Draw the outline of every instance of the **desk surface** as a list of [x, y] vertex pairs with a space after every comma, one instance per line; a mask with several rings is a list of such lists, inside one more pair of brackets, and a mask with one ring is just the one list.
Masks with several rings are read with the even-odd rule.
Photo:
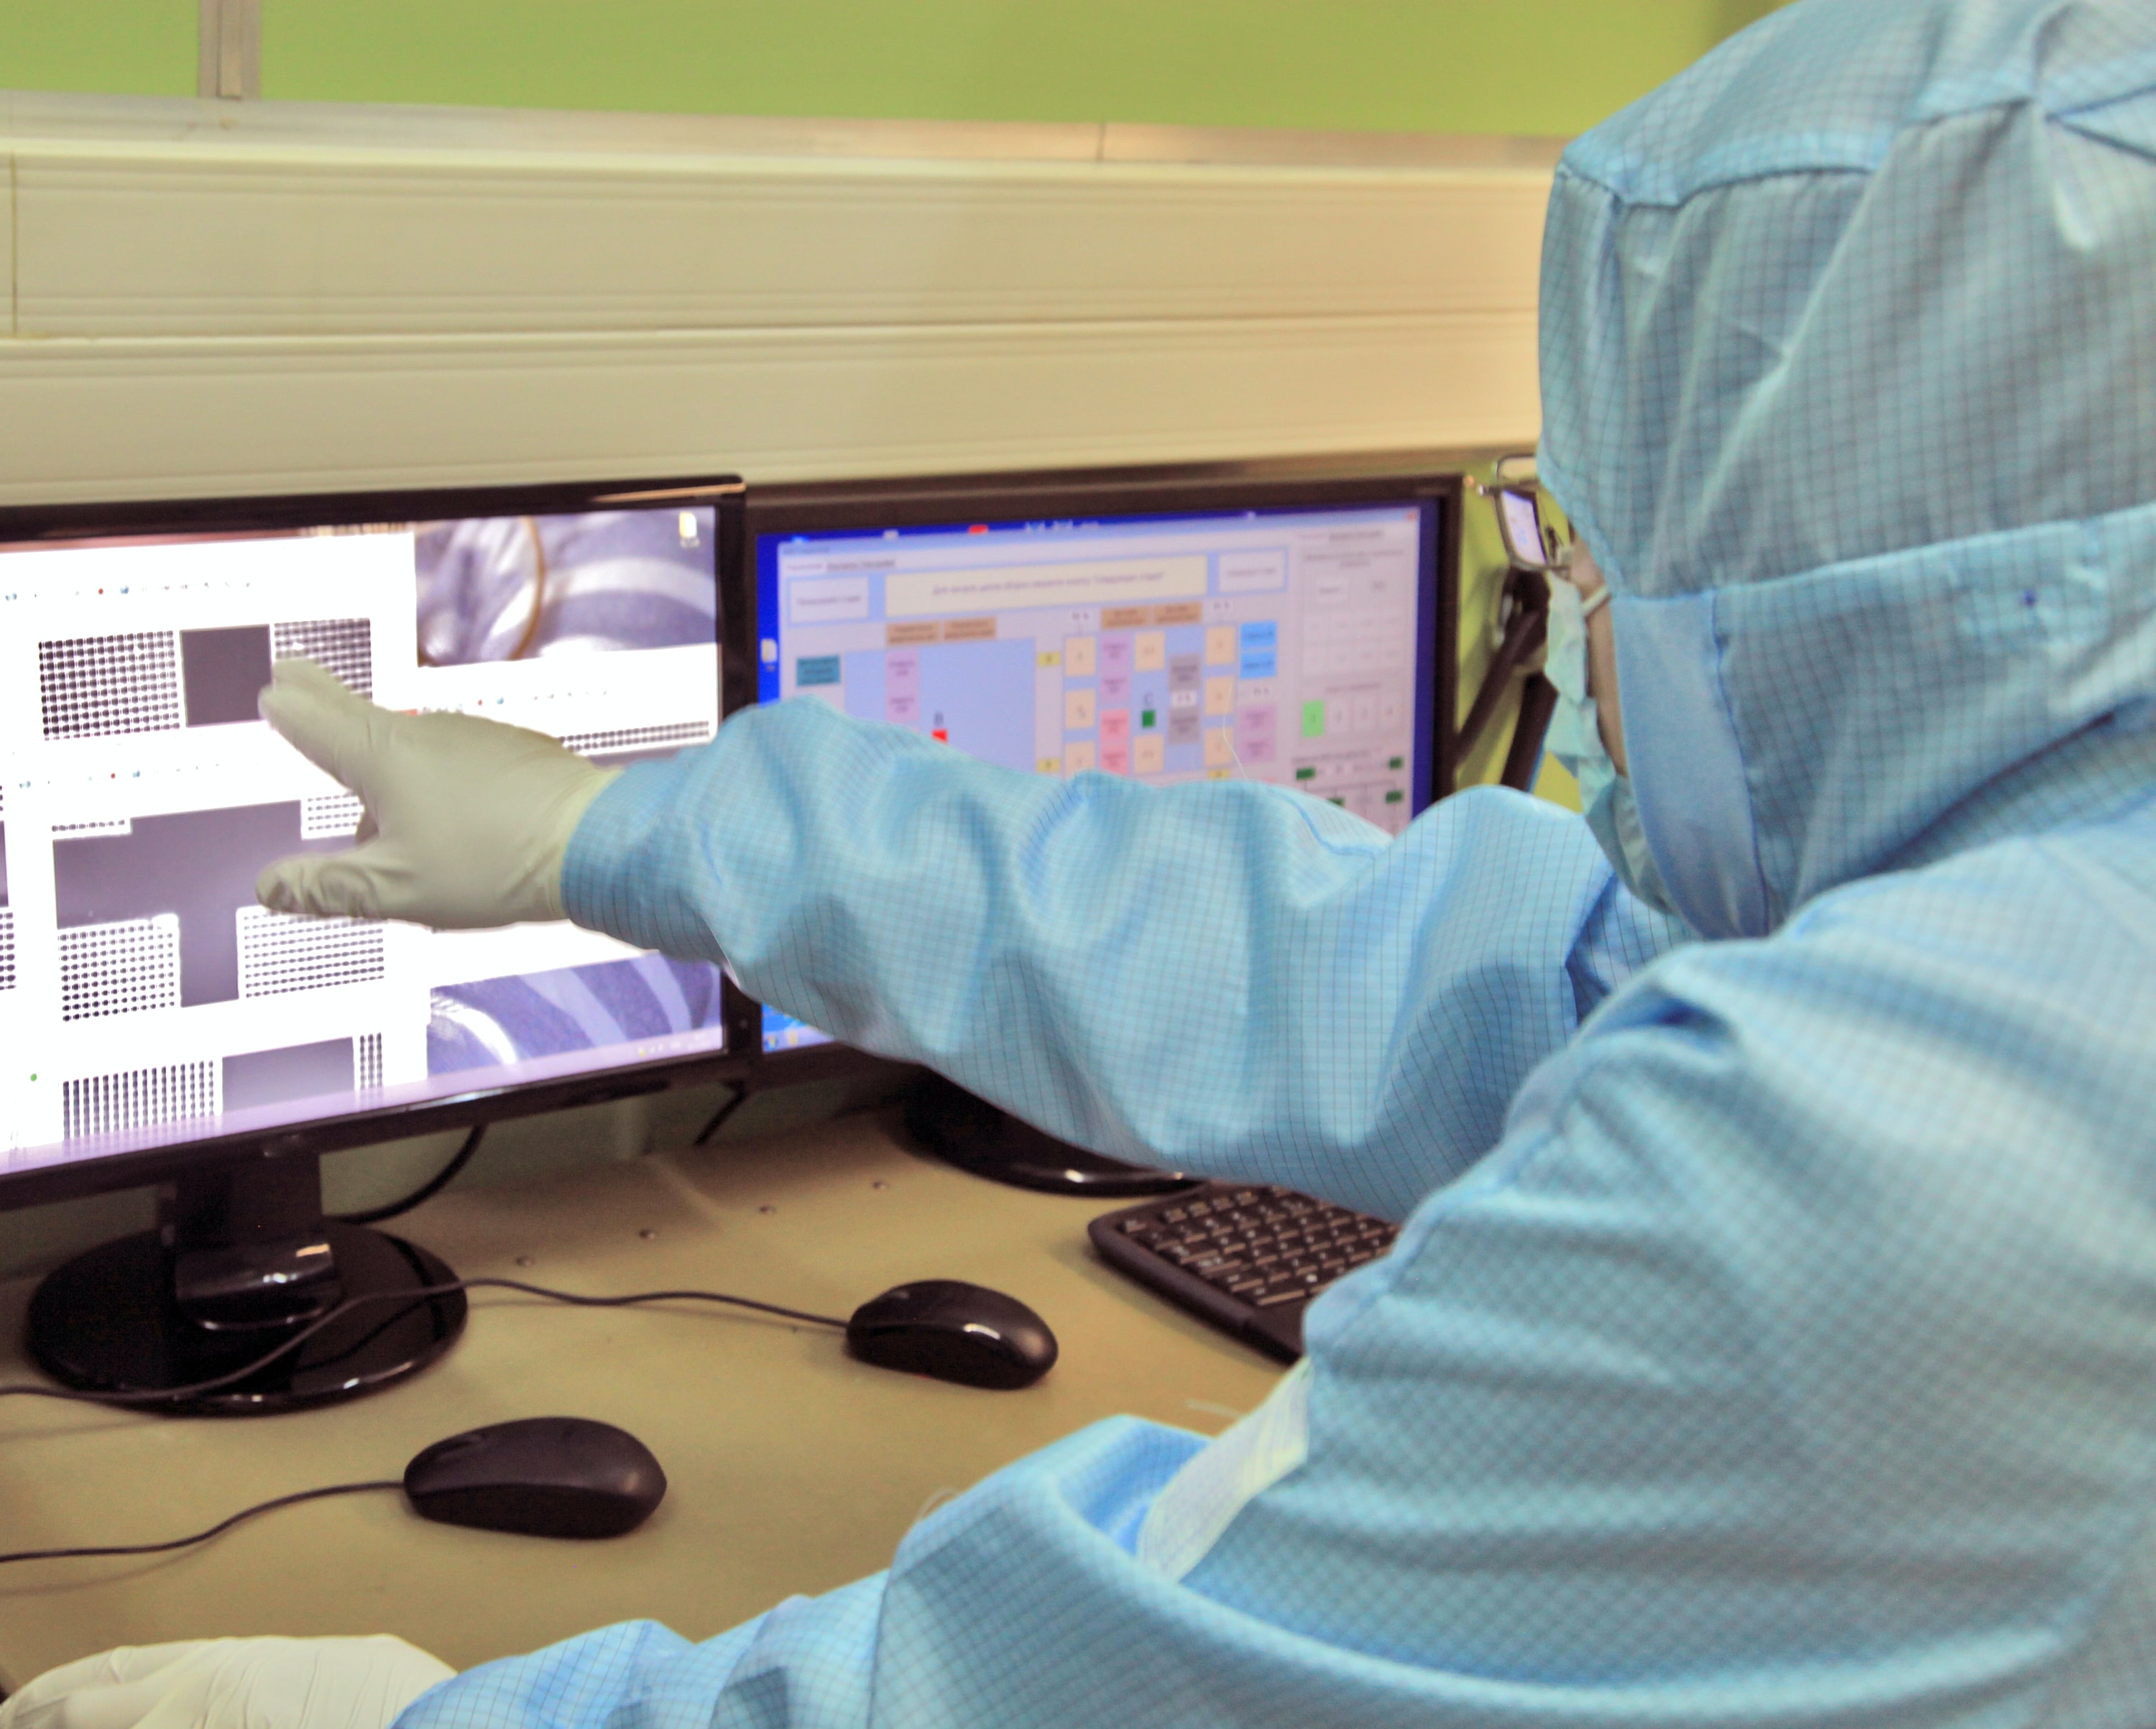
[[[336, 1408], [263, 1419], [168, 1419], [25, 1399], [0, 1405], [0, 1548], [151, 1541], [203, 1527], [247, 1504], [315, 1485], [396, 1475], [423, 1445], [479, 1424], [563, 1413], [606, 1419], [641, 1436], [669, 1472], [669, 1497], [646, 1526], [626, 1537], [592, 1545], [550, 1542], [429, 1525], [389, 1492], [308, 1505], [268, 1515], [200, 1550], [165, 1558], [28, 1563], [0, 1572], [0, 1679], [16, 1685], [50, 1665], [115, 1645], [229, 1634], [398, 1633], [461, 1669], [621, 1619], [652, 1617], [695, 1639], [716, 1634], [793, 1593], [818, 1593], [880, 1568], [921, 1512], [1007, 1462], [1096, 1419], [1123, 1411], [1210, 1433], [1263, 1398], [1278, 1367], [1174, 1311], [1095, 1260], [1083, 1229], [1097, 1205], [1002, 1188], [910, 1154], [874, 1119], [855, 1119], [773, 1139], [588, 1169], [537, 1184], [452, 1192], [393, 1226], [470, 1276], [497, 1273], [593, 1292], [696, 1285], [836, 1314], [909, 1277], [958, 1276], [1009, 1292], [1039, 1310], [1060, 1337], [1061, 1360], [1045, 1382], [1019, 1393], [978, 1392], [860, 1365], [826, 1331], [706, 1309], [581, 1311], [501, 1293], [476, 1293], [466, 1334], [447, 1358], [402, 1388]], [[28, 1375], [18, 1344], [29, 1284], [0, 1287], [0, 1380]]]

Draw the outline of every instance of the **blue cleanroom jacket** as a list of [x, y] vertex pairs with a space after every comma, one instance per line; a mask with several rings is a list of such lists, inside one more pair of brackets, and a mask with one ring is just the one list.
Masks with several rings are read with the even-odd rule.
[[403, 1729], [700, 1729], [706, 1726], [1173, 1726], [2149, 1729], [2156, 1713], [2156, 9], [2140, 0], [1799, 0], [1571, 148], [1554, 187], [1544, 276], [1545, 475], [1612, 581], [1625, 728], [1645, 829], [1683, 922], [1652, 914], [1618, 885], [1578, 818], [1496, 790], [1451, 799], [1397, 841], [1286, 791], [1027, 778], [800, 702], [744, 716], [706, 750], [629, 770], [589, 811], [570, 847], [565, 896], [579, 921], [682, 956], [725, 957], [758, 994], [856, 1043], [922, 1061], [1079, 1142], [1208, 1172], [1286, 1182], [1407, 1221], [1396, 1250], [1314, 1305], [1306, 1367], [1216, 1442], [1126, 1419], [1093, 1427], [999, 1473], [918, 1525], [882, 1575], [692, 1646], [654, 1625], [619, 1626], [447, 1682], [406, 1713]]

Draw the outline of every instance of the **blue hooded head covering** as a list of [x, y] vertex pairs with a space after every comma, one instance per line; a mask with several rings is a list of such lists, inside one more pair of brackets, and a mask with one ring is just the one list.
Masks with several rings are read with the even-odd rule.
[[1625, 730], [1643, 830], [1675, 906], [1702, 935], [1762, 935], [1836, 885], [2116, 808], [2156, 782], [2156, 7], [2138, 0], [1799, 0], [1573, 145], [1557, 174], [1545, 244], [1541, 343], [1545, 428], [1540, 468], [1611, 583]]

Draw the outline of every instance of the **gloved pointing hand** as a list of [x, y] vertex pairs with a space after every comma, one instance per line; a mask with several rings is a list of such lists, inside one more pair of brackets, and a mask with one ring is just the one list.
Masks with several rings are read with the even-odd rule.
[[408, 1705], [455, 1672], [438, 1660], [393, 1636], [363, 1638], [215, 1639], [116, 1649], [48, 1671], [0, 1706], [0, 1729], [388, 1729]]
[[341, 853], [303, 854], [276, 861], [261, 874], [255, 889], [263, 905], [280, 911], [403, 919], [441, 929], [482, 928], [563, 917], [559, 879], [567, 843], [587, 807], [619, 771], [600, 770], [540, 733], [456, 714], [398, 715], [353, 695], [331, 674], [309, 660], [280, 661], [259, 701], [263, 718], [311, 761], [359, 795], [366, 812], [354, 848]]

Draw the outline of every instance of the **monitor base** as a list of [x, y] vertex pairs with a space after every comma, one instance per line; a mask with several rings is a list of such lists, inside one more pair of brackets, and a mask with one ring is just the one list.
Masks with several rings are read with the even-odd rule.
[[[27, 1343], [34, 1362], [64, 1385], [85, 1390], [137, 1393], [193, 1385], [236, 1369], [275, 1348], [280, 1331], [296, 1331], [305, 1317], [286, 1325], [216, 1330], [189, 1317], [179, 1306], [174, 1252], [154, 1230], [109, 1242], [64, 1265], [44, 1279], [30, 1301]], [[456, 1275], [443, 1260], [417, 1245], [362, 1227], [326, 1222], [318, 1228], [333, 1250], [341, 1300], [371, 1298], [259, 1372], [227, 1388], [149, 1408], [187, 1414], [263, 1414], [341, 1401], [385, 1388], [418, 1371], [446, 1351], [462, 1331], [468, 1305], [461, 1290], [423, 1297], [410, 1293], [454, 1280]]]
[[1132, 1164], [1072, 1147], [1027, 1125], [939, 1076], [925, 1073], [910, 1088], [905, 1106], [905, 1125], [911, 1138], [925, 1150], [969, 1173], [1024, 1189], [1107, 1198], [1166, 1193], [1197, 1186], [1201, 1179]]

